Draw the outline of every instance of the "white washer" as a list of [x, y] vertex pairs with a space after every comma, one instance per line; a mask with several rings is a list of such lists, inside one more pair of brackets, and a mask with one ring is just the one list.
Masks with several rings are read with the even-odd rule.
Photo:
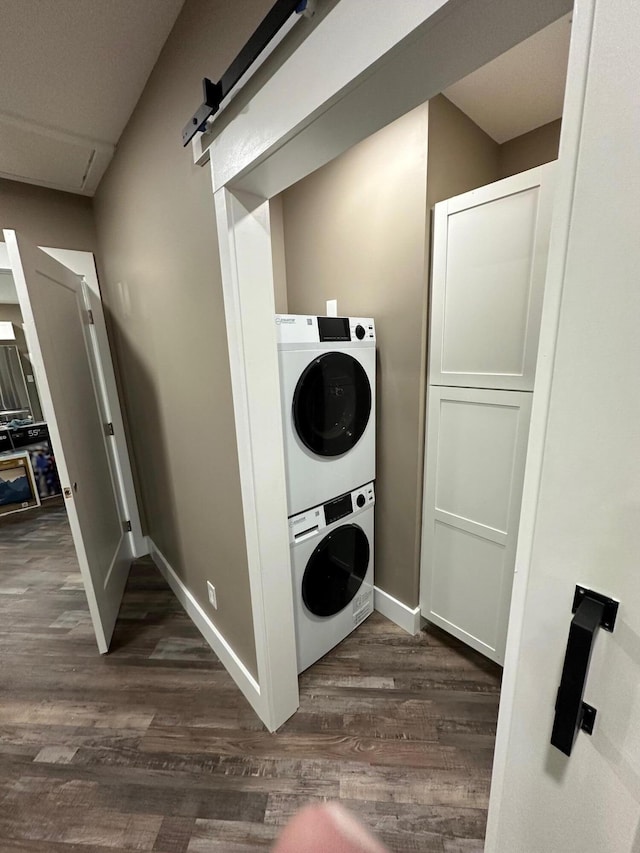
[[375, 398], [376, 342], [374, 321], [368, 318], [321, 317], [302, 315], [275, 315], [277, 333], [281, 388], [288, 508], [289, 517], [375, 479]]
[[298, 673], [305, 670], [339, 643], [370, 615], [373, 609], [374, 589], [374, 484], [370, 484], [290, 518], [289, 523]]

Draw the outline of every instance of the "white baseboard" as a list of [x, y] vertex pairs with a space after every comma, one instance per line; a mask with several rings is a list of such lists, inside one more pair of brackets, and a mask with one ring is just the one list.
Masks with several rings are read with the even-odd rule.
[[264, 704], [259, 684], [187, 588], [150, 537], [147, 537], [148, 551], [155, 564], [194, 623], [258, 715], [263, 720]]
[[419, 633], [421, 625], [420, 607], [418, 606], [412, 609], [389, 594], [376, 586], [374, 589], [374, 609], [392, 621], [408, 633], [414, 635]]

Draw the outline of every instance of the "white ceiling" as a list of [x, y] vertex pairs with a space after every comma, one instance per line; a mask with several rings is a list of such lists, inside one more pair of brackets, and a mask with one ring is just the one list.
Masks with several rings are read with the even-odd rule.
[[185, 0], [0, 0], [0, 176], [89, 195], [93, 194]]
[[443, 94], [457, 106], [497, 142], [502, 143], [562, 116], [571, 25], [569, 16], [565, 16], [445, 90]]

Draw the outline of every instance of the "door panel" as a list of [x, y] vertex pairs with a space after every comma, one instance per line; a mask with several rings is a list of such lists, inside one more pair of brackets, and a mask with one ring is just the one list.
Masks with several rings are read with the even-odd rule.
[[100, 652], [107, 651], [117, 616], [131, 560], [129, 537], [124, 534], [116, 488], [113, 480], [105, 443], [105, 427], [100, 412], [89, 362], [85, 329], [87, 323], [79, 277], [13, 232], [4, 231], [25, 325], [25, 329], [62, 482], [67, 491], [66, 505]]
[[549, 164], [439, 203], [434, 209], [433, 261], [429, 383], [443, 385], [531, 391], [533, 387], [551, 211], [553, 164]]
[[[519, 536], [518, 571], [504, 677], [487, 837], [487, 853], [639, 853], [640, 844], [640, 394], [638, 389], [640, 294], [640, 241], [638, 237], [640, 186], [637, 91], [640, 74], [640, 3], [578, 0], [574, 13], [566, 105], [562, 131], [558, 201], [560, 220], [550, 248], [546, 304], [524, 500], [528, 509]], [[614, 632], [598, 631], [587, 677], [584, 701], [598, 710], [592, 737], [579, 730], [570, 758], [550, 744], [556, 699], [572, 616], [572, 601], [577, 584], [621, 601]]]
[[420, 607], [423, 617], [446, 630], [498, 663], [503, 663], [512, 583], [531, 400], [530, 393], [432, 386], [429, 390], [427, 447], [426, 451]]
[[432, 559], [433, 563], [430, 596], [430, 614], [423, 613], [428, 619], [493, 658], [498, 646], [500, 622], [500, 610], [503, 586], [508, 569], [505, 565], [505, 543], [493, 541], [470, 532], [459, 526], [447, 524], [436, 518], [433, 529]]
[[130, 521], [132, 551], [135, 557], [146, 555], [148, 549], [139, 514], [131, 464], [113, 364], [94, 259], [91, 253], [75, 250], [39, 247], [46, 253], [81, 277], [86, 308], [93, 312], [93, 324], [85, 328], [94, 383], [98, 391], [98, 400], [103, 421], [113, 425], [113, 434], [107, 442], [110, 462], [114, 476], [118, 483], [118, 492], [122, 500], [122, 517]]

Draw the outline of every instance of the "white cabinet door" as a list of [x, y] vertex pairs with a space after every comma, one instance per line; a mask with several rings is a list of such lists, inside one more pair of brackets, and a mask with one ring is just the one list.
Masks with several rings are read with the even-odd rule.
[[86, 318], [80, 277], [12, 231], [4, 233], [24, 321], [25, 331], [61, 480], [65, 493], [65, 502], [99, 650], [106, 653], [113, 632], [130, 566], [132, 553], [129, 535], [124, 533], [119, 495], [111, 470], [106, 446], [105, 425], [101, 417], [89, 360], [86, 333]]
[[420, 603], [422, 616], [455, 636], [498, 663], [503, 664], [514, 566], [531, 403], [531, 393], [432, 386], [429, 390], [426, 451]]
[[441, 202], [434, 207], [429, 384], [528, 391], [533, 389], [552, 204], [554, 162]]

